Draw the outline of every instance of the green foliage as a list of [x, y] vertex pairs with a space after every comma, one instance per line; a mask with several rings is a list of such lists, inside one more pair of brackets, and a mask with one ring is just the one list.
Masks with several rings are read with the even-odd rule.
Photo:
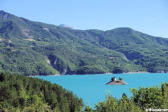
[[96, 105], [96, 110], [94, 111], [99, 112], [141, 112], [141, 109], [137, 106], [136, 106], [134, 102], [133, 103], [130, 99], [129, 100], [125, 94], [123, 94], [121, 99], [119, 100], [116, 99], [111, 96], [108, 95], [105, 101], [103, 102], [101, 102]]
[[133, 30], [129, 28], [119, 28], [111, 30], [106, 31], [94, 30], [78, 30], [51, 25], [38, 22], [29, 21], [29, 20], [12, 15], [3, 11], [0, 11], [0, 72], [9, 72], [22, 74], [29, 75], [38, 75], [61, 74], [77, 74], [98, 73], [102, 73], [111, 72], [115, 73], [132, 72], [140, 71], [157, 72], [168, 72], [168, 40], [163, 38], [155, 37], [138, 32]]
[[130, 98], [127, 97], [126, 94], [123, 94], [121, 99], [116, 99], [109, 95], [107, 95], [106, 100], [97, 104], [96, 103], [95, 109], [91, 109], [90, 107], [86, 106], [84, 111], [82, 112], [143, 112], [147, 109], [151, 109], [149, 108], [156, 109], [167, 109], [168, 107], [168, 84], [166, 83], [165, 83], [161, 85], [161, 88], [157, 87], [141, 88], [137, 90], [138, 89], [131, 89], [133, 96]]
[[67, 91], [61, 87], [55, 84], [52, 84], [46, 81], [43, 81], [39, 79], [17, 75], [10, 75], [1, 73], [0, 76], [0, 111], [6, 112], [10, 111], [15, 112], [13, 111], [20, 112], [78, 112], [82, 109], [83, 105], [83, 104], [82, 100], [73, 95], [72, 92]]
[[133, 95], [133, 99], [135, 103], [139, 105], [140, 107], [144, 109], [147, 108], [152, 108], [150, 107], [154, 108], [158, 108], [162, 107], [163, 99], [162, 94], [162, 90], [161, 92], [160, 88], [154, 87], [150, 88], [140, 88], [137, 92], [136, 90], [132, 90]]
[[95, 112], [91, 107], [87, 106], [86, 106], [84, 110], [84, 111], [81, 112]]

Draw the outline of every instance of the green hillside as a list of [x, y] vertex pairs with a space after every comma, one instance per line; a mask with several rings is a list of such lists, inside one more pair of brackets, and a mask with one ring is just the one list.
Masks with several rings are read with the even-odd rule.
[[9, 72], [22, 74], [29, 75], [37, 75], [60, 74], [85, 74], [90, 73], [90, 74], [111, 72], [115, 73], [132, 72], [140, 71], [157, 72], [168, 72], [168, 39], [157, 37], [151, 36], [134, 30], [130, 28], [119, 28], [111, 30], [106, 31], [96, 30], [79, 30], [68, 28], [37, 22], [32, 21], [19, 17], [13, 15], [0, 10], [0, 72]]
[[83, 106], [83, 101], [77, 97], [72, 94], [72, 92], [70, 92], [64, 89], [60, 86], [55, 84], [52, 84], [46, 81], [43, 81], [39, 79], [28, 77], [26, 77], [22, 75], [12, 75], [0, 73], [0, 112], [80, 112]]

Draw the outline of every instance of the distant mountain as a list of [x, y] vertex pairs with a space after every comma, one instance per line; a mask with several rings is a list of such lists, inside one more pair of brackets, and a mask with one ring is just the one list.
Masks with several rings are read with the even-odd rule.
[[106, 31], [96, 30], [75, 30], [70, 28], [66, 28], [28, 20], [24, 18], [18, 17], [0, 10], [0, 72], [8, 72], [19, 73], [27, 75], [37, 75], [60, 74], [92, 74], [112, 72], [114, 73], [133, 72], [141, 71], [154, 72], [168, 72], [168, 39], [164, 38], [156, 37], [145, 34], [134, 30], [130, 28], [119, 28], [111, 30]]
[[60, 24], [59, 27], [68, 28], [72, 29], [74, 28], [70, 26], [65, 24]]

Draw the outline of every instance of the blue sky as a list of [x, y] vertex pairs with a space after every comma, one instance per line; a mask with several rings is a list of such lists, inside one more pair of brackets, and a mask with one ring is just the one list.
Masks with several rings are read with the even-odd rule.
[[168, 37], [168, 0], [0, 0], [0, 9], [16, 15], [36, 21], [40, 21], [43, 22], [57, 25], [62, 24], [66, 24], [71, 26], [77, 29], [92, 29], [109, 30], [114, 28], [123, 27], [129, 27], [142, 32], [152, 35], [157, 36]]

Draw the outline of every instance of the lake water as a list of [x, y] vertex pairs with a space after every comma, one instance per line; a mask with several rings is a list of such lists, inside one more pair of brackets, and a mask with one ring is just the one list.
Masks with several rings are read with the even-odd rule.
[[[89, 106], [94, 107], [94, 104], [96, 104], [101, 101], [104, 101], [107, 94], [111, 94], [112, 96], [117, 98], [121, 98], [123, 92], [127, 94], [127, 96], [131, 97], [130, 87], [131, 88], [136, 88], [143, 87], [160, 86], [162, 83], [167, 82], [168, 82], [168, 74], [162, 73], [154, 73], [156, 74], [148, 73], [139, 73], [137, 74], [113, 74], [85, 75], [74, 75], [54, 76], [38, 76], [38, 78], [46, 80], [52, 82], [50, 83], [55, 83], [60, 85], [66, 89], [72, 91], [74, 94], [83, 99], [84, 103]], [[114, 75], [117, 79], [120, 77], [126, 82], [129, 84], [127, 85], [105, 85], [105, 83], [109, 82]]]

